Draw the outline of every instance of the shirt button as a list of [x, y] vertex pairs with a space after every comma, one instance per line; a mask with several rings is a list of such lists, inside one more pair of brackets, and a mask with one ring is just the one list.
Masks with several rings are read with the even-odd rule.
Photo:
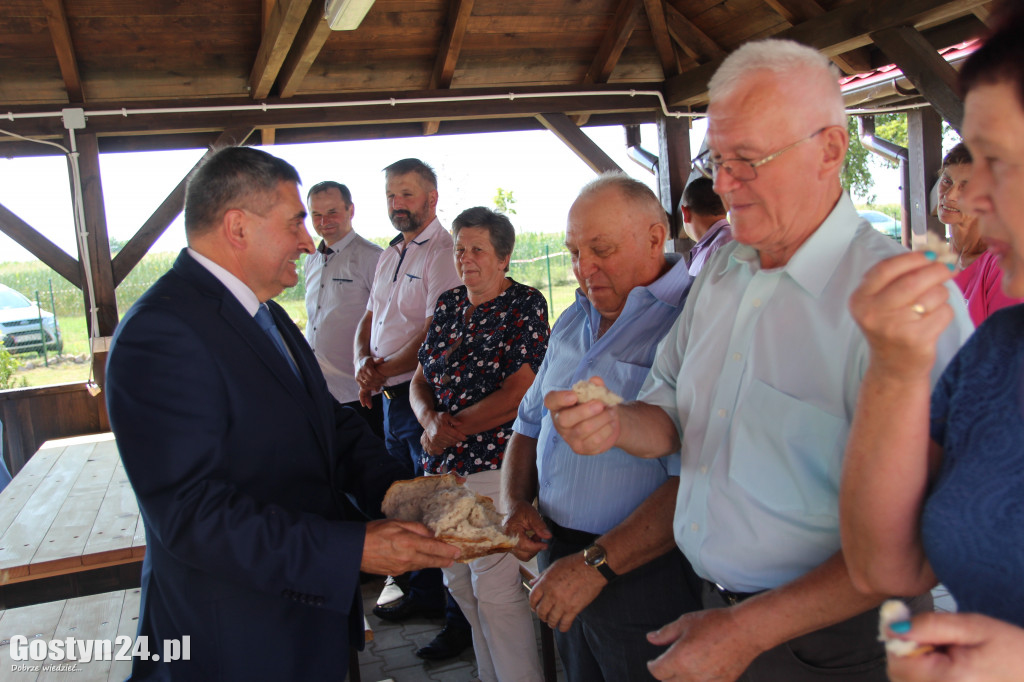
[[759, 307], [760, 307], [762, 302], [761, 299], [757, 298], [758, 299], [754, 299], [752, 303], [754, 308]]
[[717, 415], [722, 418], [726, 417], [727, 413], [727, 412], [724, 408], [717, 410]]
[[690, 530], [693, 532], [697, 532], [699, 529], [699, 524], [693, 522], [690, 526]]
[[742, 355], [737, 352], [733, 354], [732, 359], [735, 361], [739, 361], [742, 359]]

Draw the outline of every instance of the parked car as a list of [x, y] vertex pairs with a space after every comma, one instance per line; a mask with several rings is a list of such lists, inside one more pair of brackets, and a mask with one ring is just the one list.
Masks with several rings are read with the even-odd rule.
[[901, 242], [902, 236], [901, 222], [881, 212], [873, 210], [859, 210], [859, 215], [869, 222], [875, 229], [896, 240]]
[[[54, 314], [41, 309], [34, 303], [18, 292], [0, 283], [0, 335], [7, 350], [12, 353], [34, 351], [42, 351], [43, 343], [50, 349], [60, 353], [63, 348], [62, 338]], [[40, 317], [42, 321], [42, 334], [40, 330]]]

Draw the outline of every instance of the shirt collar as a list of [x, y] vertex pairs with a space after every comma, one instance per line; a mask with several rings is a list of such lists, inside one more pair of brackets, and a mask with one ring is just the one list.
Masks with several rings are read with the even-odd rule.
[[[443, 230], [438, 219], [435, 217], [422, 232], [418, 235], [418, 239], [411, 240], [410, 243], [419, 246], [427, 243], [433, 237]], [[398, 246], [404, 239], [404, 235], [400, 233], [388, 244], [391, 246]]]
[[339, 253], [355, 238], [356, 234], [354, 230], [350, 230], [344, 237], [329, 247], [323, 239], [317, 247], [317, 251], [324, 255], [328, 255], [330, 253]]
[[[691, 278], [685, 261], [679, 253], [670, 252], [665, 254], [666, 261], [671, 265], [670, 269], [649, 285], [634, 287], [627, 296], [627, 301], [622, 312], [615, 322], [625, 316], [628, 309], [636, 305], [632, 302], [643, 296], [652, 297], [668, 305], [678, 305], [678, 282], [680, 278], [686, 280]], [[577, 303], [583, 308], [595, 334], [599, 327], [601, 316], [579, 287], [575, 293]]]
[[243, 307], [251, 316], [255, 316], [260, 304], [257, 296], [244, 282], [220, 265], [187, 246], [187, 251], [199, 264], [205, 268], [225, 286], [235, 297]]
[[722, 219], [712, 224], [701, 238], [695, 245], [694, 248], [702, 247], [708, 244], [715, 239], [721, 229], [729, 225], [728, 220], [726, 219]]
[[[855, 235], [859, 219], [848, 192], [844, 191], [828, 216], [797, 250], [787, 263], [778, 269], [786, 274], [813, 296], [819, 296], [838, 267]], [[753, 271], [760, 270], [759, 255], [753, 247], [737, 242], [721, 267], [719, 275], [734, 266], [745, 265]]]

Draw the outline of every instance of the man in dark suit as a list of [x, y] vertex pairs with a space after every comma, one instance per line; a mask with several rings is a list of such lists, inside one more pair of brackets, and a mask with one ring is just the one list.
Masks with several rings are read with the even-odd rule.
[[[298, 192], [299, 174], [286, 162], [252, 148], [227, 148], [215, 154], [189, 179], [184, 218], [188, 243], [172, 267], [130, 310], [115, 333], [107, 367], [107, 399], [111, 425], [145, 522], [147, 544], [138, 635], [161, 660], [135, 660], [132, 679], [245, 680], [342, 680], [347, 672], [348, 643], [361, 647], [364, 638], [358, 571], [395, 575], [413, 568], [448, 566], [459, 550], [438, 541], [420, 524], [391, 521], [359, 522], [346, 509], [345, 494], [365, 512], [379, 518], [382, 495], [392, 480], [408, 476], [356, 413], [334, 402], [315, 358], [301, 333], [272, 298], [297, 282], [295, 260], [314, 248], [303, 221], [306, 213]], [[164, 642], [190, 636], [190, 661], [164, 661]]]

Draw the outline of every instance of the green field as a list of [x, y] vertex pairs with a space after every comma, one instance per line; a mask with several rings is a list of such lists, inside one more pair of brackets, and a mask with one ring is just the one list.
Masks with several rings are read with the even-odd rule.
[[[64, 340], [63, 356], [88, 356], [89, 350], [83, 295], [79, 290], [40, 262], [0, 263], [0, 282], [36, 301], [37, 295], [43, 309], [55, 311]], [[548, 299], [550, 320], [552, 325], [558, 314], [573, 302], [576, 285], [561, 234], [522, 233], [518, 237], [509, 274], [517, 281], [538, 288]], [[29, 353], [14, 356], [23, 365], [15, 374], [16, 385], [38, 386], [83, 381], [89, 377], [89, 363], [55, 362], [51, 352], [49, 367], [44, 367], [42, 355]], [[118, 312], [122, 316], [150, 285], [171, 267], [177, 253], [152, 253], [147, 255], [116, 290]], [[301, 276], [298, 286], [285, 291], [276, 299], [303, 330], [306, 322], [304, 281]], [[23, 366], [28, 363], [41, 366], [28, 369]]]

